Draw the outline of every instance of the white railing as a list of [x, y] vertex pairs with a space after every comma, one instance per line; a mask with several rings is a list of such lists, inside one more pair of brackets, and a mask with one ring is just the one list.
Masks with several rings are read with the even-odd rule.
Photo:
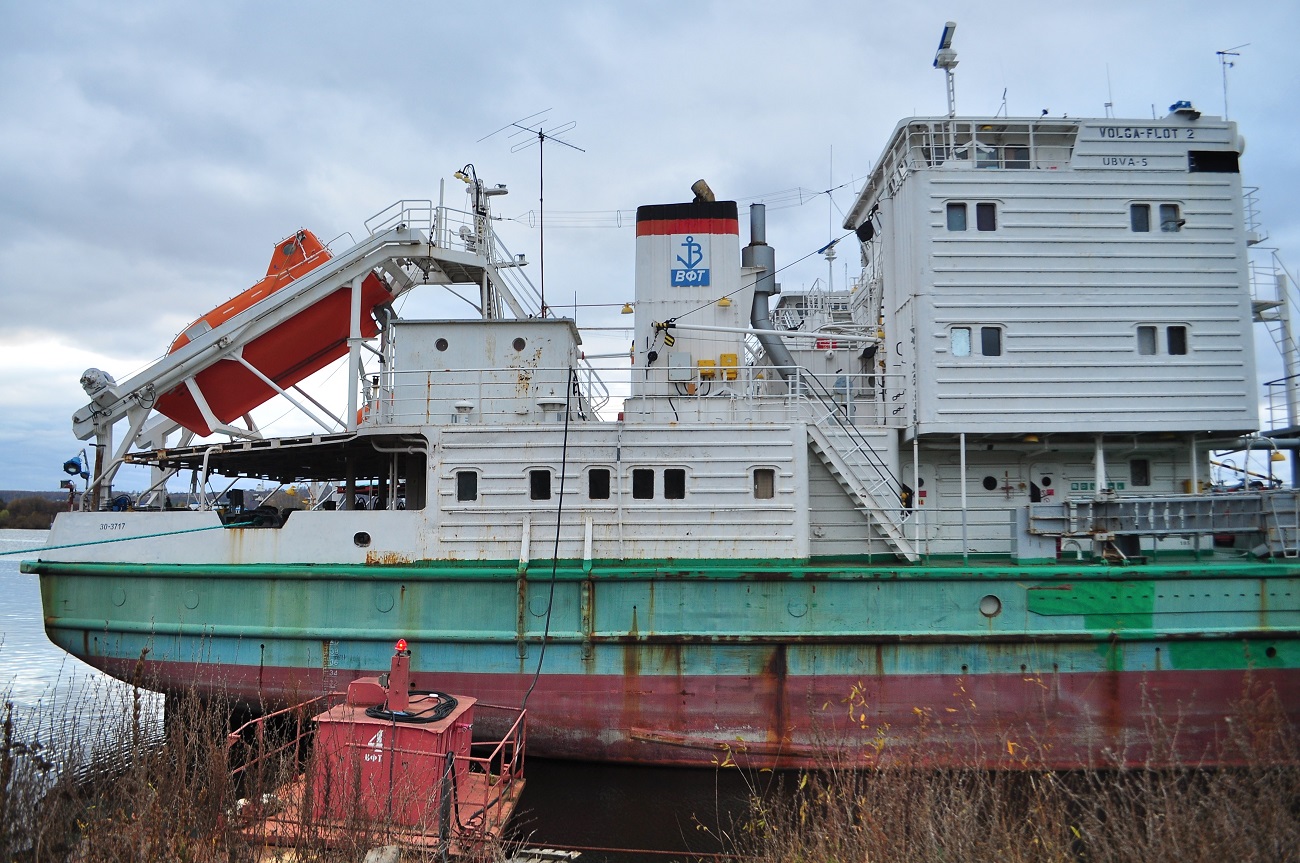
[[416, 199], [410, 200], [403, 199], [395, 202], [362, 222], [371, 236], [400, 225], [404, 225], [409, 228], [432, 232], [434, 227], [434, 218], [436, 209], [432, 201]]
[[[786, 380], [772, 367], [735, 368], [736, 378], [727, 381], [726, 370], [717, 370], [715, 378], [677, 384], [673, 396], [629, 399], [630, 417], [642, 421], [805, 421], [824, 426], [832, 422], [872, 428], [903, 428], [911, 421], [911, 402], [905, 396], [903, 375], [815, 373], [797, 367]], [[563, 420], [571, 370], [562, 366], [530, 368], [462, 368], [443, 370], [419, 369], [397, 370], [385, 375], [382, 386], [369, 389], [366, 421], [381, 424], [489, 424]], [[590, 420], [609, 398], [610, 382], [619, 390], [616, 376], [624, 378], [624, 392], [630, 387], [632, 375], [645, 373], [642, 368], [584, 366], [577, 369], [582, 401], [570, 398], [571, 419], [576, 419], [580, 407]], [[556, 395], [534, 396], [542, 386]]]

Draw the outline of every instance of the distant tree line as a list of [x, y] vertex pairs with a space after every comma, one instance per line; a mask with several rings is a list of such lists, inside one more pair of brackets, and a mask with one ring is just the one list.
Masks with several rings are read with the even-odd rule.
[[50, 528], [55, 515], [67, 508], [66, 502], [56, 502], [40, 497], [31, 496], [19, 498], [7, 503], [0, 499], [0, 529], [30, 529], [45, 530]]

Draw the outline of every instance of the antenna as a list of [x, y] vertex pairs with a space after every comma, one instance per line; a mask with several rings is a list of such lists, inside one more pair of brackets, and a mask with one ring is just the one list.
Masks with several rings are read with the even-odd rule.
[[945, 25], [934, 61], [934, 68], [943, 69], [946, 74], [948, 118], [955, 118], [955, 99], [954, 70], [958, 63], [956, 51], [950, 48], [957, 23], [949, 21]]
[[1108, 101], [1104, 103], [1105, 117], [1114, 119], [1114, 107], [1112, 86], [1109, 63], [1106, 66]]
[[553, 141], [580, 152], [587, 151], [558, 137], [577, 127], [577, 121], [570, 121], [547, 127], [549, 119], [544, 116], [552, 110], [548, 108], [509, 123], [478, 141], [480, 143], [508, 129], [516, 129], [507, 137], [514, 138], [526, 135], [512, 144], [510, 151], [514, 153], [526, 149], [536, 143], [539, 153], [539, 271], [540, 317], [545, 318], [548, 313], [545, 296], [544, 209], [544, 145], [546, 141]]
[[[833, 144], [829, 148], [828, 169], [828, 241], [833, 239], [833, 211], [834, 205], [833, 194], [834, 190], [833, 171]], [[833, 279], [833, 265], [835, 258], [834, 243], [832, 242], [826, 247], [825, 254], [828, 270], [828, 292], [834, 292]]]
[[1228, 102], [1227, 70], [1236, 64], [1227, 58], [1232, 57], [1240, 57], [1239, 49], [1249, 46], [1252, 43], [1244, 43], [1229, 49], [1216, 51], [1216, 56], [1218, 56], [1221, 66], [1222, 74], [1222, 84], [1224, 104], [1224, 120], [1229, 119]]

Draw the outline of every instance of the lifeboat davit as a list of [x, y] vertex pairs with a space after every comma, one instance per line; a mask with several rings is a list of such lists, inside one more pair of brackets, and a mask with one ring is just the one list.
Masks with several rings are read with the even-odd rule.
[[[242, 358], [284, 390], [347, 354], [350, 331], [351, 286], [347, 284], [242, 347]], [[194, 321], [174, 341], [167, 353], [174, 353], [199, 336], [220, 325], [325, 263], [333, 256], [311, 231], [302, 230], [278, 243], [264, 278], [248, 289]], [[275, 396], [277, 391], [237, 360], [222, 359], [196, 374], [194, 380], [213, 415], [220, 423], [229, 424]], [[198, 435], [208, 436], [213, 431], [187, 385], [179, 385], [158, 398], [155, 409]], [[364, 338], [374, 337], [380, 330], [373, 309], [392, 299], [384, 283], [372, 272], [363, 279], [360, 330]]]

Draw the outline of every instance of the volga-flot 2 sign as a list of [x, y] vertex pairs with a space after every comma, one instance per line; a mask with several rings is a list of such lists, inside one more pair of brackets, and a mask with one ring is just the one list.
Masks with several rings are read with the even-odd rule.
[[672, 248], [677, 251], [675, 263], [682, 265], [670, 269], [671, 283], [673, 287], [709, 286], [710, 282], [709, 238], [705, 236], [698, 240], [692, 235], [680, 235], [672, 235]]

